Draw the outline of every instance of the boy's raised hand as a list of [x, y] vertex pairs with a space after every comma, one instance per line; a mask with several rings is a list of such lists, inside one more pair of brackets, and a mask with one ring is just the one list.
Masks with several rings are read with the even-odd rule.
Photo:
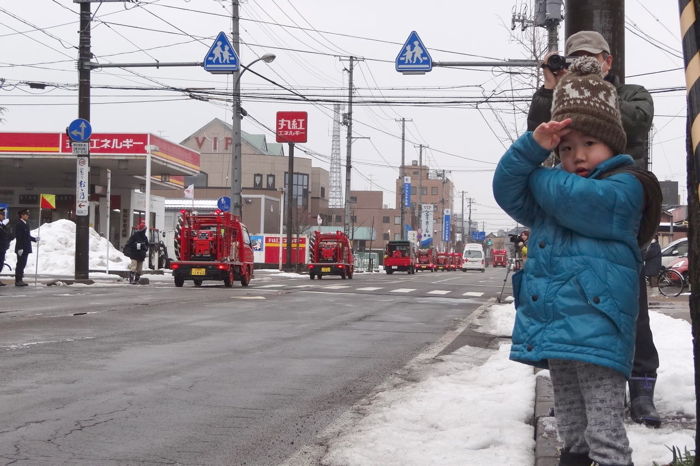
[[572, 121], [570, 117], [560, 122], [553, 120], [545, 123], [541, 123], [533, 132], [533, 137], [538, 144], [543, 148], [548, 150], [552, 150], [558, 146], [562, 137], [569, 133], [572, 129], [568, 128]]

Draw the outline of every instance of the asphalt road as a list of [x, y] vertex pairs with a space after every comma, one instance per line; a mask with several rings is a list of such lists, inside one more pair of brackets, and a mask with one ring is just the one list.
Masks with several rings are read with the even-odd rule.
[[352, 281], [331, 277], [318, 281], [259, 272], [249, 288], [225, 288], [221, 285], [175, 288], [170, 281], [154, 281], [150, 285], [100, 284], [89, 286], [0, 288], [0, 464], [144, 465], [159, 464], [280, 464], [397, 369], [461, 324], [475, 309], [500, 292], [506, 271], [489, 269], [485, 272], [447, 272], [407, 274], [356, 274]]

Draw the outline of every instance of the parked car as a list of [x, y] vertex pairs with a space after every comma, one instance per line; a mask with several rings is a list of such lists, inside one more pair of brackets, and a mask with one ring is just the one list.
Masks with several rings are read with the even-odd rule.
[[688, 254], [688, 238], [681, 238], [670, 243], [670, 244], [663, 248], [661, 252], [662, 256], [662, 266], [668, 267], [676, 260], [680, 257], [687, 256]]

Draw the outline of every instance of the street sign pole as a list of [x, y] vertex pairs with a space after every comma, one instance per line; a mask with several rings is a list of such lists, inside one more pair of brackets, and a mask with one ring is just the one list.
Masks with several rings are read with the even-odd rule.
[[[76, 204], [75, 269], [75, 280], [87, 280], [89, 276], [89, 208], [87, 213], [80, 213], [86, 210], [78, 208], [81, 201], [78, 196], [81, 192], [80, 187], [81, 180], [85, 185], [85, 193], [87, 189], [89, 170], [89, 157], [79, 155], [77, 166], [77, 186]], [[90, 65], [91, 53], [90, 48], [91, 34], [90, 30], [91, 22], [91, 8], [90, 3], [80, 3], [80, 25], [78, 71], [79, 75], [79, 104], [78, 113], [79, 118], [90, 121]], [[83, 163], [81, 170], [81, 158]], [[88, 199], [83, 200], [87, 203]]]

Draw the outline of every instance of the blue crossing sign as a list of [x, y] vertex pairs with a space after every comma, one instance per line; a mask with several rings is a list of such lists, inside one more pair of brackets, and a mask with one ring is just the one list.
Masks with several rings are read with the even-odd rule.
[[81, 142], [88, 141], [92, 133], [92, 129], [90, 124], [86, 119], [79, 118], [72, 121], [69, 125], [67, 129], [68, 135], [72, 141]]
[[230, 211], [231, 205], [231, 198], [227, 196], [221, 196], [217, 201], [217, 206], [221, 211], [225, 212]]
[[227, 36], [225, 32], [221, 31], [214, 41], [203, 61], [203, 68], [212, 73], [229, 73], [239, 71], [240, 65], [240, 61], [238, 56]]
[[432, 59], [426, 48], [418, 35], [416, 31], [412, 31], [403, 46], [395, 60], [395, 65], [396, 71], [406, 74], [421, 74], [432, 70]]

